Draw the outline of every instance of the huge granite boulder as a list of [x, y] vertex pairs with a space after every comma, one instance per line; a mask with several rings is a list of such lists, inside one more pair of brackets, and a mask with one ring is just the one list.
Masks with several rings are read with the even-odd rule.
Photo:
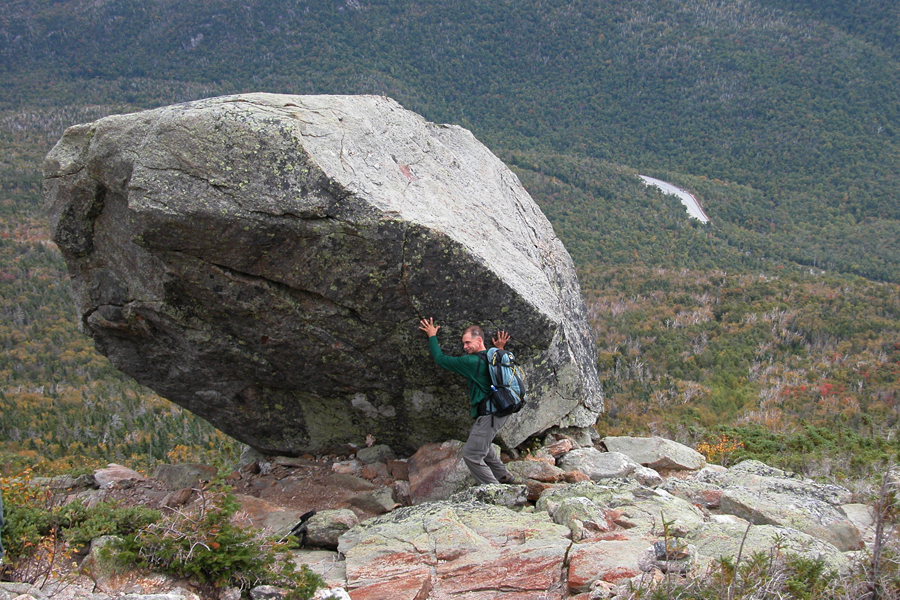
[[465, 380], [433, 365], [417, 321], [432, 316], [443, 326], [438, 337], [446, 353], [461, 353], [460, 338], [465, 326], [480, 322], [489, 334], [505, 328], [528, 379], [532, 401], [503, 428], [502, 441], [510, 447], [552, 427], [590, 427], [603, 407], [594, 349], [571, 259], [547, 220], [512, 173], [464, 128], [430, 123], [385, 97], [249, 94], [210, 99], [119, 116], [69, 128], [44, 162], [44, 192], [55, 240], [68, 262], [81, 326], [116, 367], [248, 445], [271, 454], [296, 454], [364, 441], [367, 433], [401, 451], [466, 435], [469, 422]]

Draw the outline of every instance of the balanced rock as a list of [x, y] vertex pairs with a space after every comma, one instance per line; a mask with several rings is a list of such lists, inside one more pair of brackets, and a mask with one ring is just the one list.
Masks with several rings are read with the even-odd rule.
[[445, 352], [459, 354], [463, 328], [477, 322], [491, 335], [500, 328], [513, 334], [511, 346], [526, 371], [533, 400], [504, 427], [501, 439], [510, 447], [553, 427], [590, 427], [603, 407], [594, 350], [572, 261], [549, 223], [510, 170], [464, 128], [430, 123], [387, 98], [367, 96], [292, 96], [249, 94], [210, 99], [119, 116], [69, 128], [44, 162], [44, 190], [55, 241], [68, 262], [81, 327], [117, 368], [250, 446], [270, 454], [318, 452], [349, 443], [360, 444], [368, 434], [400, 451], [465, 435], [470, 424], [465, 380], [433, 365], [417, 321], [434, 316]]

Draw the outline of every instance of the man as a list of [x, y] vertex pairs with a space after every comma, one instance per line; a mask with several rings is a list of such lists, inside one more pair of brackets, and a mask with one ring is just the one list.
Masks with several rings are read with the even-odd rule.
[[[469, 382], [470, 416], [476, 419], [462, 452], [464, 461], [478, 484], [503, 483], [507, 484], [518, 483], [503, 464], [492, 446], [493, 438], [508, 418], [483, 414], [483, 401], [490, 393], [491, 382], [487, 362], [477, 355], [486, 352], [483, 330], [476, 325], [467, 328], [462, 337], [462, 345], [466, 355], [459, 357], [446, 356], [442, 352], [436, 336], [440, 326], [435, 325], [433, 318], [420, 320], [419, 328], [428, 336], [430, 352], [438, 365], [450, 371], [465, 376]], [[504, 349], [510, 338], [507, 332], [500, 330], [492, 341], [497, 349]]]

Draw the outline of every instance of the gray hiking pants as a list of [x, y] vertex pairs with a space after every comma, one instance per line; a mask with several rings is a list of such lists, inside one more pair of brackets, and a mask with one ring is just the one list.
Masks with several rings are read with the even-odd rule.
[[510, 474], [493, 448], [492, 443], [496, 434], [509, 417], [507, 416], [501, 417], [486, 415], [477, 418], [471, 430], [467, 441], [462, 450], [463, 459], [478, 484], [498, 483], [500, 479]]

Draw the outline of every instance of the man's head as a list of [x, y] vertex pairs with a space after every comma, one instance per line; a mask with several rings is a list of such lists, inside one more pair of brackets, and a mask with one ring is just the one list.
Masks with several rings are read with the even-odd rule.
[[462, 343], [464, 351], [468, 354], [471, 354], [486, 350], [486, 347], [484, 343], [484, 333], [480, 326], [474, 325], [466, 329], [462, 337]]

